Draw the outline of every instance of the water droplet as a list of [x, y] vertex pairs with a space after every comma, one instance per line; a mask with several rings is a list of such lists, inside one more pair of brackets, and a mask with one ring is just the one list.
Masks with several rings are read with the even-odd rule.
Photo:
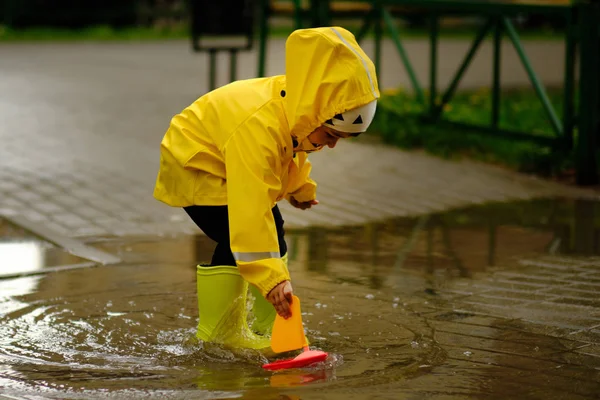
[[468, 357], [470, 357], [472, 354], [473, 353], [469, 351], [465, 351], [463, 354]]
[[120, 316], [125, 315], [125, 313], [119, 312], [107, 312], [107, 315], [112, 317], [113, 316]]
[[394, 297], [393, 301], [396, 303], [399, 302], [400, 298], [398, 297]]
[[419, 343], [415, 341], [412, 341], [411, 343], [411, 347], [414, 348], [419, 348]]
[[367, 299], [371, 300], [375, 298], [376, 297], [372, 294], [368, 294], [364, 297]]
[[398, 307], [398, 303], [394, 303], [393, 306], [393, 308], [397, 308]]
[[322, 305], [321, 303], [316, 303], [315, 306], [320, 309]]

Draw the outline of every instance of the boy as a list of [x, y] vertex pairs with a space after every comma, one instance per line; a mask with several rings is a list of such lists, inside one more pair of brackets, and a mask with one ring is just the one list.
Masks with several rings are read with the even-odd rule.
[[354, 136], [366, 131], [374, 116], [379, 92], [374, 65], [359, 46], [351, 33], [340, 27], [295, 30], [286, 41], [286, 75], [237, 81], [206, 94], [173, 118], [161, 144], [161, 162], [154, 194], [155, 198], [171, 206], [182, 207], [203, 232], [217, 243], [210, 266], [197, 266], [197, 279], [199, 321], [197, 337], [206, 342], [219, 342], [233, 347], [262, 348], [269, 346], [268, 338], [252, 333], [246, 323], [246, 292], [249, 283], [255, 298], [253, 310], [256, 319], [252, 327], [255, 333], [265, 334], [270, 331], [276, 313], [288, 319], [293, 291], [287, 266], [287, 249], [284, 237], [283, 220], [276, 203], [285, 198], [295, 207], [305, 210], [317, 204], [316, 183], [309, 177], [311, 166], [306, 155], [327, 146], [333, 149], [339, 139]]

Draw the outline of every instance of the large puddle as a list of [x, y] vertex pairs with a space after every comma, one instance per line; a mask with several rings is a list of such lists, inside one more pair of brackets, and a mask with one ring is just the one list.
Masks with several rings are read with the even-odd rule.
[[[491, 267], [519, 270], [518, 259], [543, 254], [590, 256], [599, 254], [598, 236], [600, 205], [586, 201], [542, 200], [538, 201], [491, 205], [414, 218], [403, 218], [365, 226], [340, 229], [316, 228], [288, 233], [290, 264], [295, 292], [302, 300], [304, 320], [312, 347], [330, 352], [330, 360], [313, 368], [272, 373], [259, 367], [273, 356], [253, 351], [233, 351], [196, 342], [193, 338], [197, 319], [195, 284], [195, 263], [209, 261], [213, 245], [205, 236], [187, 237], [106, 239], [93, 246], [117, 255], [125, 261], [120, 265], [60, 270], [45, 274], [0, 279], [0, 387], [7, 398], [87, 398], [101, 396], [120, 398], [271, 399], [347, 399], [503, 396], [529, 398], [554, 394], [553, 398], [592, 398], [598, 389], [600, 363], [586, 366], [579, 372], [575, 397], [568, 397], [571, 373], [557, 376], [566, 382], [556, 390], [543, 383], [551, 377], [545, 367], [527, 369], [487, 368], [497, 364], [493, 358], [519, 353], [518, 346], [535, 342], [538, 347], [563, 348], [543, 335], [517, 331], [498, 354], [492, 351], [484, 363], [468, 360], [474, 342], [441, 344], [434, 322], [478, 316], [450, 312], [442, 294], [451, 282], [472, 282]], [[70, 254], [55, 252], [51, 265], [68, 265], [78, 262]], [[21, 249], [21, 258], [40, 250], [39, 242], [23, 240], [39, 245]], [[516, 381], [527, 390], [518, 393], [510, 392]], [[473, 324], [481, 329], [488, 323]], [[35, 269], [45, 263], [38, 259]]]

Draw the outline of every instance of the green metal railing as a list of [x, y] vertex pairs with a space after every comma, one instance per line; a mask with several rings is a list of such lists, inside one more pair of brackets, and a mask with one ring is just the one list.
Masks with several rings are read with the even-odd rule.
[[[304, 21], [311, 20], [309, 26], [330, 24], [330, 18], [361, 18], [362, 24], [356, 35], [358, 41], [362, 41], [372, 28], [375, 42], [374, 60], [377, 70], [381, 72], [381, 43], [386, 29], [401, 59], [418, 101], [428, 108], [423, 120], [432, 123], [449, 123], [477, 132], [497, 135], [504, 138], [531, 141], [550, 148], [556, 152], [571, 152], [575, 145], [577, 183], [583, 185], [598, 184], [596, 152], [599, 143], [596, 139], [600, 132], [600, 43], [598, 31], [600, 23], [600, 4], [594, 1], [556, 2], [514, 2], [507, 0], [375, 0], [355, 2], [370, 5], [369, 11], [365, 13], [364, 8], [353, 11], [336, 11], [335, 1], [325, 0], [312, 0], [310, 9], [301, 9], [300, 0], [291, 0], [294, 5], [295, 28], [305, 27]], [[544, 86], [534, 70], [511, 18], [530, 13], [563, 18], [566, 26], [564, 33], [565, 51], [562, 119], [551, 103]], [[543, 107], [555, 136], [534, 135], [530, 132], [511, 131], [500, 127], [501, 73], [501, 43], [506, 36], [511, 42]], [[444, 119], [444, 106], [452, 100], [458, 86], [482, 43], [489, 34], [492, 34], [493, 52], [492, 89], [491, 93], [492, 109], [489, 125], [473, 125]], [[439, 18], [450, 15], [476, 16], [484, 20], [461, 64], [446, 90], [440, 93], [438, 89], [438, 64]], [[402, 42], [402, 34], [396, 25], [396, 17], [412, 11], [429, 14], [430, 71], [428, 100]], [[269, 13], [270, 0], [262, 0], [261, 36], [259, 58], [259, 75], [263, 76]], [[577, 53], [580, 58], [579, 107], [575, 110], [576, 64]]]

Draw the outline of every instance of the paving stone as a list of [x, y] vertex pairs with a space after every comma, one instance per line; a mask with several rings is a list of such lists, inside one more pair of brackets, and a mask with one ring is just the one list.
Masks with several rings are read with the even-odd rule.
[[19, 200], [24, 203], [30, 204], [35, 204], [43, 201], [43, 199], [38, 193], [31, 191], [24, 191], [22, 187], [21, 189], [17, 191], [11, 192], [11, 196]]
[[12, 193], [20, 189], [20, 185], [12, 181], [8, 180], [1, 180], [0, 183], [0, 193], [4, 192], [7, 193]]
[[70, 226], [85, 225], [88, 221], [81, 217], [73, 213], [65, 213], [63, 214], [53, 214], [52, 218], [56, 221], [63, 223], [65, 225]]
[[44, 214], [49, 216], [53, 214], [60, 213], [64, 213], [66, 210], [66, 208], [54, 202], [43, 201], [33, 205], [32, 208]]
[[554, 296], [547, 295], [547, 292], [539, 293], [535, 291], [511, 290], [490, 290], [492, 291], [487, 291], [481, 296], [488, 298], [504, 298], [517, 301], [521, 300], [530, 302], [533, 301], [547, 300]]
[[67, 191], [57, 195], [52, 196], [52, 201], [62, 206], [67, 207], [71, 209], [78, 206], [83, 203], [82, 199], [78, 197], [71, 191]]
[[22, 206], [22, 202], [14, 198], [7, 195], [1, 197], [2, 199], [0, 203], [2, 205], [6, 207], [15, 207], [19, 208]]
[[587, 284], [575, 284], [569, 287], [576, 291], [596, 293], [596, 294], [600, 293], [600, 284], [594, 284], [591, 283]]
[[559, 271], [574, 272], [579, 272], [578, 265], [568, 264], [569, 263], [562, 264], [557, 262], [537, 260], [520, 260], [519, 263], [524, 266], [537, 267], [535, 268]]
[[586, 352], [596, 356], [596, 354], [600, 355], [596, 350], [600, 350], [597, 345], [594, 345], [587, 343], [578, 346], [572, 349], [575, 352], [584, 353]]
[[600, 312], [600, 301], [597, 295], [592, 299], [581, 298], [575, 297], [561, 297], [550, 300], [553, 302], [580, 306], [583, 307], [596, 308]]
[[44, 223], [44, 227], [56, 233], [61, 235], [70, 236], [72, 231], [73, 230], [59, 223], [50, 221]]
[[580, 290], [575, 289], [573, 285], [565, 285], [561, 287], [551, 287], [544, 291], [544, 293], [551, 295], [572, 297], [577, 298], [581, 298], [590, 300], [591, 299], [597, 299], [600, 291]]
[[519, 283], [528, 283], [546, 286], [563, 286], [566, 282], [570, 282], [577, 279], [582, 274], [574, 273], [558, 273], [560, 274], [552, 273], [551, 274], [541, 273], [536, 270], [533, 276], [531, 272], [527, 273], [520, 273], [512, 271], [502, 271], [504, 270], [496, 272], [495, 276], [506, 281], [513, 281]]
[[512, 290], [518, 290], [528, 292], [533, 292], [543, 290], [547, 287], [543, 284], [518, 282], [506, 281], [502, 279], [491, 279], [487, 280], [484, 280], [483, 283], [478, 283], [474, 286], [483, 290], [494, 290], [503, 289], [511, 291]]
[[505, 309], [517, 306], [521, 306], [525, 301], [521, 299], [513, 299], [501, 297], [493, 297], [487, 296], [483, 294], [476, 294], [471, 296], [467, 297], [461, 299], [461, 303], [483, 305], [488, 305]]
[[79, 206], [73, 209], [73, 211], [76, 215], [80, 216], [90, 222], [95, 221], [96, 218], [101, 218], [106, 217], [106, 212], [102, 210], [97, 209], [92, 206], [87, 206], [81, 203]]
[[43, 183], [45, 184], [40, 184], [36, 185], [33, 189], [38, 193], [45, 198], [54, 198], [58, 193], [62, 193], [60, 187], [58, 187], [50, 183]]
[[49, 220], [48, 216], [30, 209], [27, 209], [19, 213], [24, 217], [29, 220], [33, 222], [43, 222]]
[[70, 232], [70, 236], [77, 238], [80, 237], [87, 238], [95, 236], [105, 236], [109, 235], [109, 231], [103, 228], [97, 227], [86, 226], [81, 228], [75, 229]]

